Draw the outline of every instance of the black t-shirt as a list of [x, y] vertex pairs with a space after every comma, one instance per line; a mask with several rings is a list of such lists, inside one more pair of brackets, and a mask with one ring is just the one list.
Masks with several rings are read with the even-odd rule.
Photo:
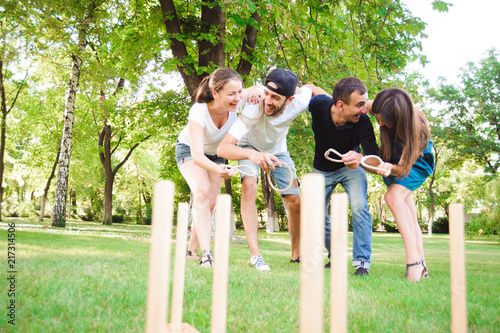
[[396, 139], [396, 135], [393, 129], [388, 129], [388, 135], [390, 143], [391, 149], [391, 157], [389, 161], [388, 162], [392, 164], [397, 165], [399, 162], [402, 155], [403, 147], [403, 146], [402, 142], [398, 139]]
[[[333, 148], [343, 155], [351, 150], [361, 152], [360, 147], [361, 146], [365, 155], [378, 155], [378, 147], [376, 143], [373, 127], [368, 116], [363, 113], [357, 123], [348, 122], [344, 125], [336, 127], [331, 116], [331, 109], [333, 102], [331, 98], [325, 95], [317, 95], [311, 99], [309, 106], [309, 110], [312, 116], [312, 127], [315, 138], [315, 153], [313, 165], [315, 169], [322, 171], [335, 171], [345, 166], [345, 163], [338, 163], [327, 160], [323, 155], [328, 149]], [[341, 159], [335, 154], [329, 154], [333, 159]]]

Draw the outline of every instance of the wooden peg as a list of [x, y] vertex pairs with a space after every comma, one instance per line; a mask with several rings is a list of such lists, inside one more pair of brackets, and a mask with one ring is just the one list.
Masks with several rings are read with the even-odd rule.
[[324, 239], [325, 217], [324, 194], [325, 182], [323, 174], [311, 173], [302, 176], [301, 193], [301, 229], [300, 248], [301, 252], [300, 273], [301, 282], [300, 287], [300, 332], [304, 333], [323, 332], [324, 284]]
[[347, 249], [348, 199], [347, 194], [343, 193], [333, 194], [330, 211], [332, 236], [331, 234], [331, 296], [330, 309], [331, 313], [330, 332], [347, 332], [347, 290], [348, 286], [347, 279]]

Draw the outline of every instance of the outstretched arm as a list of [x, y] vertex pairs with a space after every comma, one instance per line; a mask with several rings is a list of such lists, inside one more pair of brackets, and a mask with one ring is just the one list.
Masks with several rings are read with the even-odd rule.
[[238, 140], [228, 132], [217, 148], [217, 156], [225, 158], [229, 160], [240, 160], [249, 159], [253, 163], [264, 169], [268, 173], [270, 169], [274, 171], [275, 165], [281, 166], [281, 164], [276, 156], [269, 153], [264, 153], [251, 149], [243, 148], [236, 146]]
[[189, 131], [191, 140], [190, 145], [191, 155], [193, 160], [195, 164], [204, 169], [210, 172], [214, 172], [224, 179], [230, 179], [234, 174], [234, 170], [226, 169], [223, 165], [219, 165], [211, 161], [206, 157], [204, 153], [203, 140], [204, 129], [201, 125], [194, 121], [190, 120], [188, 124]]
[[331, 95], [321, 88], [315, 86], [311, 84], [305, 84], [304, 86], [308, 87], [312, 92], [312, 96], [321, 95], [326, 95], [330, 97], [331, 97]]

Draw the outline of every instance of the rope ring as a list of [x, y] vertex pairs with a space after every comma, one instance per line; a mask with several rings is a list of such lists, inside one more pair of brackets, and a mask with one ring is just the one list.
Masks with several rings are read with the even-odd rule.
[[264, 106], [263, 102], [260, 98], [259, 101], [259, 115], [255, 118], [248, 117], [242, 112], [244, 107], [247, 103], [247, 99], [244, 99], [240, 104], [238, 111], [240, 119], [245, 123], [249, 125], [252, 125], [256, 123], [262, 116], [264, 112]]
[[283, 162], [281, 164], [287, 167], [290, 173], [290, 181], [289, 185], [285, 188], [283, 189], [279, 189], [274, 186], [271, 180], [271, 176], [270, 178], [271, 172], [268, 172], [267, 174], [267, 178], [271, 188], [276, 191], [279, 192], [283, 192], [291, 188], [294, 179], [293, 178], [293, 174], [292, 170], [288, 164]]
[[328, 160], [332, 161], [333, 162], [340, 163], [344, 163], [343, 160], [339, 160], [331, 158], [329, 156], [330, 153], [333, 153], [337, 155], [342, 158], [343, 158], [343, 155], [339, 153], [339, 152], [332, 148], [330, 148], [324, 153], [324, 157]]
[[375, 155], [366, 155], [368, 156], [363, 156], [361, 159], [361, 165], [366, 168], [373, 171], [377, 171], [382, 172], [385, 177], [389, 176], [390, 172], [391, 171], [387, 170], [370, 165], [366, 163], [366, 160], [370, 158], [371, 159], [376, 159], [379, 164], [385, 163], [384, 162], [379, 156]]
[[[256, 176], [256, 174], [253, 168], [247, 165], [233, 166], [228, 164], [224, 164], [225, 167], [229, 169], [232, 169], [241, 174], [247, 176]], [[246, 172], [240, 169], [244, 168], [244, 167], [248, 168], [252, 171], [250, 172]]]

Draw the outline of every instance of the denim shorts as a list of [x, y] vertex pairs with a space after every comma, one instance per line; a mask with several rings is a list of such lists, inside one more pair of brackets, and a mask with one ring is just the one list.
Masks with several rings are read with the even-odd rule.
[[[183, 143], [176, 143], [175, 146], [175, 155], [178, 168], [184, 163], [189, 161], [193, 159], [192, 158], [189, 146]], [[216, 155], [211, 155], [205, 154], [206, 157], [213, 162], [217, 164], [225, 164], [228, 162], [223, 158], [219, 157]]]
[[425, 181], [433, 172], [435, 165], [434, 156], [432, 153], [433, 142], [429, 141], [427, 148], [423, 152], [423, 156], [419, 157], [412, 167], [407, 177], [401, 177], [397, 178], [393, 176], [384, 177], [383, 180], [387, 187], [389, 187], [393, 184], [397, 184], [403, 186], [411, 191], [413, 191], [422, 186]]
[[[290, 156], [288, 151], [274, 156], [278, 157], [279, 161], [288, 164], [292, 172], [292, 179], [290, 179], [290, 172], [286, 166], [278, 167], [275, 168], [275, 171], [271, 171], [272, 178], [273, 178], [277, 186], [276, 187], [280, 189], [286, 188], [290, 183], [292, 181], [297, 178], [295, 166], [293, 161]], [[257, 183], [259, 179], [259, 167], [253, 163], [248, 159], [238, 161], [238, 165], [246, 165], [252, 168], [257, 176]], [[279, 193], [282, 195], [293, 194], [300, 195], [300, 182], [298, 187], [291, 187], [287, 190]], [[256, 150], [253, 146], [245, 145], [240, 148], [252, 149]], [[240, 178], [243, 179], [244, 175], [240, 174]]]

